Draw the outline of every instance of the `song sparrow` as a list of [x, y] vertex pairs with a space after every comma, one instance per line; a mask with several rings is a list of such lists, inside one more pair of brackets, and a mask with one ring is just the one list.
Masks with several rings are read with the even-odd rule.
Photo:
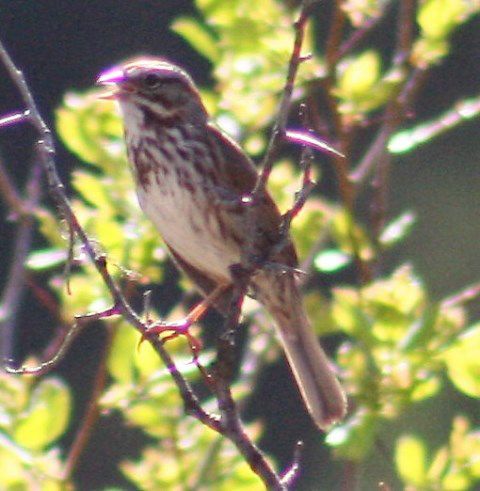
[[297, 264], [296, 252], [289, 238], [285, 246], [272, 255], [272, 249], [280, 240], [281, 215], [269, 194], [264, 191], [254, 209], [254, 220], [248, 223], [247, 207], [242, 204], [242, 197], [248, 196], [256, 184], [257, 172], [253, 163], [240, 147], [211, 122], [194, 83], [188, 74], [179, 67], [163, 59], [143, 58], [108, 70], [100, 76], [97, 83], [112, 87], [111, 97], [118, 101], [123, 118], [128, 157], [132, 167], [140, 206], [159, 231], [177, 264], [192, 280], [204, 296], [221, 291], [221, 295], [215, 301], [215, 306], [225, 313], [232, 286], [231, 266], [242, 262], [246, 249], [259, 260], [287, 266], [283, 271], [268, 267], [260, 268], [250, 280], [255, 296], [273, 317], [288, 360], [307, 407], [314, 421], [322, 430], [345, 416], [347, 400], [309, 323], [295, 279], [293, 269]]

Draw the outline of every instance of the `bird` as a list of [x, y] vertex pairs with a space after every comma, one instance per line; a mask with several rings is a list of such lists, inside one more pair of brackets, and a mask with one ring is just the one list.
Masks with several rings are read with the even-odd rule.
[[327, 357], [318, 340], [307, 317], [295, 271], [298, 265], [297, 255], [291, 237], [282, 232], [282, 215], [268, 191], [262, 188], [257, 195], [254, 206], [249, 208], [249, 198], [258, 180], [258, 172], [254, 163], [238, 144], [216, 126], [202, 101], [199, 90], [186, 70], [163, 57], [141, 57], [117, 65], [102, 72], [96, 82], [110, 91], [104, 97], [117, 101], [123, 123], [127, 155], [132, 172], [140, 207], [159, 232], [178, 268], [189, 277], [205, 300], [204, 307], [212, 306], [225, 316], [228, 312], [235, 280], [233, 267], [247, 262], [259, 265], [249, 278], [249, 292], [270, 314], [293, 375], [305, 404], [315, 424], [325, 432], [335, 423], [343, 419], [347, 410], [346, 396]]

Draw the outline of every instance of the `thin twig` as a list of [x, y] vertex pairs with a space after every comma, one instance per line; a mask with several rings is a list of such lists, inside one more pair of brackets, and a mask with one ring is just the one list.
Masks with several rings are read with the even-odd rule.
[[[15, 241], [13, 247], [13, 259], [7, 277], [7, 282], [0, 300], [0, 329], [1, 333], [0, 346], [1, 346], [0, 353], [2, 360], [10, 360], [13, 355], [14, 333], [18, 316], [17, 314], [20, 307], [26, 286], [25, 277], [25, 262], [29, 252], [33, 238], [34, 218], [32, 214], [24, 214], [18, 227]], [[21, 201], [20, 207], [23, 213], [27, 210], [32, 210], [36, 208], [40, 200], [41, 194], [41, 178], [42, 168], [37, 162], [32, 168], [26, 186], [26, 197], [25, 201]], [[13, 192], [13, 187], [9, 189]]]
[[0, 118], [0, 128], [17, 124], [24, 121], [27, 121], [29, 117], [29, 110], [21, 112], [16, 112]]
[[39, 136], [37, 143], [38, 156], [46, 172], [50, 192], [58, 207], [61, 215], [65, 217], [80, 240], [86, 254], [93, 263], [108, 289], [113, 299], [114, 306], [124, 318], [147, 338], [168, 369], [181, 394], [187, 411], [203, 423], [216, 431], [221, 431], [218, 418], [205, 412], [202, 408], [199, 401], [188, 382], [181, 374], [160, 340], [148, 335], [147, 328], [126, 301], [122, 293], [107, 270], [106, 262], [103, 256], [98, 256], [93, 245], [78, 221], [65, 194], [63, 186], [57, 172], [54, 159], [55, 153], [52, 134], [41, 116], [23, 75], [16, 67], [9, 55], [4, 45], [0, 41], [0, 59], [6, 68], [25, 105], [30, 112], [29, 116], [30, 122], [36, 130]]
[[342, 42], [336, 51], [332, 56], [332, 61], [337, 62], [349, 53], [358, 48], [363, 41], [378, 25], [385, 17], [388, 11], [388, 10], [396, 3], [390, 0], [383, 6], [383, 10], [380, 14], [370, 18], [358, 29], [354, 30], [348, 38]]
[[[391, 171], [391, 164], [392, 158], [385, 145], [378, 157], [375, 174], [372, 184], [375, 192], [372, 202], [371, 213], [372, 219], [371, 219], [374, 238], [377, 238], [381, 232], [385, 224], [388, 211], [388, 200], [389, 182]], [[400, 9], [397, 24], [397, 32], [396, 45], [393, 57], [393, 65], [399, 68], [403, 67], [407, 64], [413, 40], [413, 33], [415, 14], [416, 0], [404, 0], [400, 5]], [[385, 122], [380, 131], [385, 142], [404, 119], [406, 115], [406, 102], [400, 98], [394, 98], [391, 103], [387, 106], [385, 113]]]
[[300, 212], [303, 208], [311, 192], [316, 184], [312, 177], [311, 162], [313, 157], [311, 152], [308, 148], [304, 148], [302, 152], [301, 161], [301, 166], [303, 170], [303, 176], [301, 189], [296, 194], [294, 202], [291, 208], [283, 215], [281, 229], [284, 236], [288, 235], [292, 221]]
[[[215, 389], [220, 414], [220, 418], [208, 413], [202, 408], [188, 381], [181, 375], [172, 359], [157, 336], [149, 334], [148, 327], [133, 310], [108, 271], [106, 257], [98, 253], [74, 214], [57, 173], [54, 160], [54, 148], [52, 135], [41, 116], [21, 71], [17, 70], [4, 47], [0, 44], [0, 56], [21, 96], [29, 112], [29, 120], [39, 135], [37, 146], [38, 156], [46, 171], [49, 185], [49, 190], [57, 205], [60, 215], [65, 218], [73, 235], [79, 238], [86, 255], [90, 258], [113, 298], [113, 306], [105, 312], [95, 313], [83, 316], [83, 320], [102, 319], [107, 316], [119, 314], [131, 324], [149, 341], [169, 370], [179, 390], [187, 412], [212, 429], [230, 439], [236, 446], [254, 471], [263, 481], [269, 489], [282, 490], [287, 489], [262, 453], [247, 435], [240, 419], [239, 412], [231, 393], [230, 384], [233, 374], [233, 335], [238, 325], [243, 300], [251, 271], [247, 269], [244, 282], [240, 281], [234, 283], [234, 298], [225, 327], [225, 332], [220, 336], [215, 373]], [[296, 23], [296, 36], [285, 86], [275, 126], [257, 183], [252, 193], [252, 202], [263, 193], [274, 161], [275, 155], [280, 139], [284, 134], [298, 65], [302, 62], [301, 51], [305, 27], [311, 7], [318, 0], [304, 0], [299, 18]], [[67, 341], [73, 338], [73, 332], [83, 323], [78, 320], [74, 327], [67, 335]], [[297, 207], [302, 207], [302, 196]], [[76, 456], [75, 447], [71, 455]], [[67, 469], [67, 475], [71, 468], [71, 464]], [[305, 177], [305, 189], [308, 183]], [[83, 441], [83, 434], [78, 437]]]
[[293, 456], [292, 463], [282, 475], [282, 483], [286, 485], [290, 489], [293, 484], [298, 476], [300, 469], [300, 463], [304, 446], [302, 441], [298, 441], [295, 447]]
[[271, 172], [277, 153], [278, 148], [281, 140], [285, 135], [286, 126], [290, 108], [295, 81], [299, 65], [303, 61], [301, 53], [305, 32], [306, 25], [313, 7], [320, 0], [303, 0], [301, 10], [298, 18], [294, 25], [296, 33], [292, 53], [290, 58], [286, 81], [271, 137], [264, 157], [261, 166], [262, 169], [252, 194], [253, 201], [262, 194], [265, 188]]
[[86, 410], [79, 428], [75, 435], [75, 439], [69, 450], [63, 471], [63, 479], [67, 480], [71, 478], [86, 445], [93, 431], [96, 422], [100, 416], [99, 399], [105, 387], [107, 378], [107, 362], [115, 331], [114, 326], [110, 326], [107, 330], [108, 335], [105, 348], [102, 353], [95, 375], [93, 389]]
[[244, 457], [254, 472], [261, 477], [268, 489], [279, 490], [287, 489], [282, 485], [279, 477], [262, 453], [246, 433], [240, 418], [240, 413], [231, 392], [230, 385], [233, 376], [234, 356], [234, 339], [235, 331], [239, 323], [243, 301], [246, 293], [249, 279], [249, 272], [245, 272], [233, 267], [232, 274], [236, 278], [231, 303], [223, 332], [219, 337], [217, 344], [217, 356], [214, 380], [214, 388], [221, 417], [220, 422], [222, 433], [232, 441]]
[[66, 330], [63, 339], [60, 340], [60, 345], [51, 358], [35, 366], [27, 366], [25, 365], [18, 368], [14, 368], [7, 364], [4, 368], [7, 373], [25, 375], [41, 376], [48, 372], [59, 364], [63, 359], [66, 353], [76, 337], [81, 331], [83, 325], [79, 323], [74, 323], [71, 327]]
[[15, 187], [9, 176], [7, 172], [4, 164], [3, 159], [0, 158], [0, 196], [6, 204], [9, 209], [18, 216], [21, 217], [30, 214], [20, 194]]
[[[233, 279], [233, 297], [222, 335], [218, 338], [217, 361], [215, 369], [214, 388], [221, 417], [220, 423], [224, 433], [237, 447], [255, 473], [260, 476], [269, 489], [281, 490], [287, 489], [261, 452], [246, 434], [241, 421], [238, 409], [231, 393], [230, 384], [233, 373], [234, 359], [234, 334], [239, 322], [243, 300], [246, 293], [250, 277], [258, 266], [251, 261], [249, 252], [254, 250], [253, 238], [255, 234], [251, 232], [252, 241], [247, 244], [245, 257], [237, 268], [231, 268]], [[250, 195], [250, 227], [255, 226], [253, 209], [259, 199], [263, 194], [273, 166], [281, 139], [285, 137], [287, 120], [290, 108], [292, 95], [299, 64], [303, 61], [301, 54], [306, 23], [309, 17], [311, 8], [318, 0], [304, 0], [295, 27], [296, 33], [288, 70], [286, 81], [274, 127], [256, 184]], [[304, 204], [299, 204], [300, 209]]]
[[480, 283], [475, 283], [477, 284], [470, 285], [458, 292], [444, 299], [441, 303], [441, 307], [446, 309], [457, 306], [465, 304], [480, 297]]

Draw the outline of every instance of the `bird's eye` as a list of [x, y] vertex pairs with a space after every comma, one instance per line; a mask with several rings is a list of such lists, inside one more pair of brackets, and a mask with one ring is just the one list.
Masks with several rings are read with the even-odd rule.
[[143, 78], [143, 82], [145, 86], [149, 89], [154, 89], [160, 86], [162, 82], [162, 81], [157, 75], [153, 74], [148, 74]]

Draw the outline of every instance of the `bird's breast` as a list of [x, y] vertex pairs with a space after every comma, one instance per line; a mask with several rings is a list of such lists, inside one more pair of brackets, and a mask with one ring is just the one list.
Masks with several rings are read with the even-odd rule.
[[172, 129], [163, 141], [148, 132], [135, 142], [127, 136], [128, 151], [135, 178], [139, 203], [144, 212], [153, 223], [169, 246], [187, 262], [218, 280], [230, 281], [229, 265], [240, 262], [240, 250], [237, 243], [232, 239], [225, 213], [219, 199], [216, 203], [214, 190], [216, 185], [212, 161], [209, 159], [207, 150], [198, 142], [193, 146], [184, 141], [180, 130]]

